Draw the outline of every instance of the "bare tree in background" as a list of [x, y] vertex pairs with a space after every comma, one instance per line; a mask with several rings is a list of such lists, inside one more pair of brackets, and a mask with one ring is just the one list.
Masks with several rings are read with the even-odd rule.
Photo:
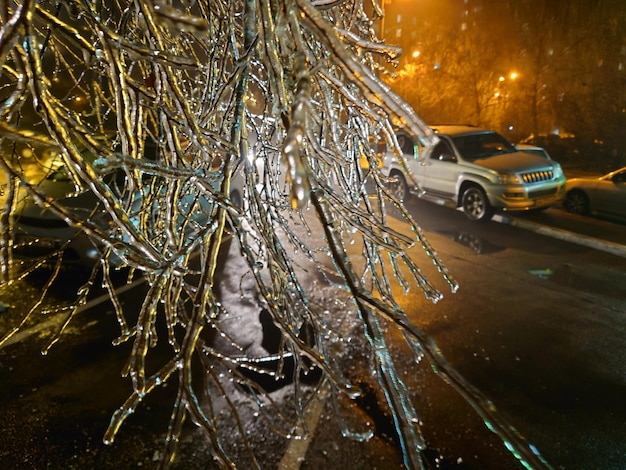
[[[65, 326], [88, 296], [99, 271], [115, 307], [121, 331], [118, 341], [133, 343], [127, 369], [134, 390], [113, 417], [104, 441], [111, 442], [122, 423], [154, 388], [173, 382], [178, 389], [162, 464], [172, 461], [184, 419], [189, 418], [205, 431], [214, 458], [225, 468], [236, 464], [224, 445], [216, 406], [219, 401], [239, 422], [237, 402], [230, 395], [233, 379], [271, 422], [286, 435], [304, 435], [302, 417], [310, 396], [327, 386], [331, 394], [355, 398], [359, 392], [334, 359], [345, 344], [330, 319], [329, 306], [318, 303], [302, 272], [304, 267], [353, 300], [355, 320], [361, 323], [381, 389], [385, 392], [403, 448], [406, 467], [421, 468], [423, 443], [417, 416], [385, 345], [388, 328], [398, 328], [418, 360], [425, 356], [442, 377], [462, 394], [523, 463], [540, 467], [544, 462], [496, 413], [491, 404], [448, 365], [430, 338], [409, 321], [399, 302], [403, 290], [420, 289], [434, 302], [442, 297], [405, 250], [418, 244], [454, 291], [457, 287], [403, 205], [391, 196], [378, 165], [380, 143], [401, 157], [393, 127], [403, 126], [427, 148], [436, 140], [414, 112], [377, 78], [377, 65], [394, 59], [398, 51], [375, 38], [375, 22], [381, 16], [381, 7], [357, 0], [65, 1], [25, 0], [0, 3], [1, 129], [2, 165], [6, 178], [1, 237], [2, 282], [7, 285], [51, 262], [58, 268], [63, 261], [63, 247], [32, 264], [20, 264], [14, 256], [15, 212], [25, 196], [87, 234], [100, 259], [67, 315]], [[281, 347], [274, 358], [280, 364], [292, 360], [295, 417], [285, 424], [270, 398], [244, 371], [280, 376], [287, 368], [264, 370], [264, 358], [250, 357], [221, 322], [232, 313], [220, 301], [216, 277], [217, 259], [227, 231], [232, 232], [246, 261], [262, 306], [282, 333]], [[79, 215], [27, 177], [23, 164], [24, 148], [44, 174], [52, 164], [40, 149], [55, 149], [78, 194], [94, 193], [98, 204], [94, 212]], [[110, 273], [123, 266], [146, 277], [149, 287], [140, 312], [125, 312], [116, 296]], [[172, 359], [155, 368], [150, 359], [151, 348], [158, 342], [169, 342]], [[315, 367], [323, 378], [308, 392], [298, 378]], [[399, 211], [406, 230], [401, 233], [390, 228], [388, 211]], [[165, 320], [167, 333], [158, 335], [156, 320]], [[36, 316], [39, 298], [26, 317]], [[322, 240], [311, 240], [316, 230], [325, 234]], [[238, 193], [233, 182], [239, 177], [243, 182]], [[6, 341], [18, 328], [4, 335]]]

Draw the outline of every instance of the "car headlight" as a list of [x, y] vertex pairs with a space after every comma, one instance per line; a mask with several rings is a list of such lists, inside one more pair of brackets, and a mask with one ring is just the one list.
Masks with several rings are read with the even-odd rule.
[[553, 170], [554, 174], [554, 179], [558, 179], [562, 177], [563, 177], [564, 174], [561, 165], [555, 162]]
[[515, 184], [523, 184], [522, 180], [515, 174], [502, 173], [498, 173], [498, 180], [500, 184], [510, 185]]

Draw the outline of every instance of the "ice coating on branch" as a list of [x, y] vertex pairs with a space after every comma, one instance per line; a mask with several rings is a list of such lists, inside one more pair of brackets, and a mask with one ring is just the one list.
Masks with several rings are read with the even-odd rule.
[[290, 196], [292, 209], [302, 209], [309, 199], [310, 185], [306, 166], [303, 161], [305, 140], [305, 132], [307, 125], [307, 103], [310, 98], [311, 90], [311, 84], [303, 57], [298, 56], [296, 62], [296, 90], [290, 115], [291, 119], [287, 129], [287, 134], [283, 146], [282, 153], [287, 163], [287, 182], [291, 185]]
[[[238, 414], [245, 401], [280, 435], [302, 437], [304, 413], [311, 397], [327, 386], [332, 400], [355, 400], [361, 391], [341, 362], [351, 342], [363, 342], [390, 407], [408, 468], [420, 468], [423, 443], [418, 416], [388, 348], [387, 334], [398, 329], [418, 360], [424, 358], [463, 395], [524, 463], [542, 462], [498, 416], [492, 405], [450, 367], [430, 338], [412, 324], [401, 307], [402, 292], [417, 290], [433, 303], [442, 298], [437, 280], [454, 292], [458, 286], [408, 210], [394, 198], [379, 167], [380, 148], [398, 149], [395, 133], [399, 125], [428, 148], [437, 138], [406, 103], [402, 101], [375, 73], [380, 57], [394, 59], [400, 50], [379, 40], [372, 27], [383, 11], [376, 0], [367, 12], [360, 0], [219, 0], [188, 2], [126, 1], [51, 3], [36, 1], [6, 3], [0, 13], [0, 62], [6, 82], [2, 91], [0, 134], [0, 165], [7, 178], [2, 215], [0, 250], [4, 285], [52, 263], [51, 283], [60, 270], [66, 245], [27, 266], [14, 262], [15, 213], [24, 201], [32, 201], [89, 237], [99, 259], [50, 345], [57, 341], [93, 287], [99, 271], [121, 330], [114, 343], [131, 342], [132, 350], [124, 374], [131, 378], [129, 397], [114, 414], [103, 441], [111, 444], [124, 421], [156, 387], [175, 382], [177, 393], [162, 457], [164, 466], [173, 459], [186, 417], [204, 430], [211, 453], [224, 468], [237, 465], [228, 449], [233, 436], [222, 436], [220, 416], [224, 411], [237, 423], [241, 448], [250, 450], [242, 466], [259, 467]], [[249, 348], [249, 338], [242, 338], [236, 324], [259, 319], [239, 317], [232, 297], [251, 303], [268, 315], [279, 340], [272, 352]], [[93, 208], [79, 213], [25, 174], [20, 155], [28, 150], [40, 176], [62, 169], [71, 186], [67, 193], [93, 195]], [[117, 296], [111, 273], [126, 266], [131, 276], [143, 276], [149, 286], [139, 312], [127, 312]], [[243, 262], [240, 286], [223, 286], [219, 275], [225, 251]], [[287, 416], [268, 390], [287, 381], [295, 416]], [[151, 353], [158, 342], [166, 342], [173, 355], [167, 363], [154, 366]], [[372, 429], [343, 427], [344, 435], [367, 439]], [[32, 320], [46, 296], [46, 288], [21, 323]], [[408, 252], [416, 247], [427, 261], [421, 266]], [[52, 158], [43, 157], [50, 144], [59, 150]], [[430, 265], [435, 266], [436, 281], [425, 274]], [[19, 326], [0, 338], [5, 342]]]

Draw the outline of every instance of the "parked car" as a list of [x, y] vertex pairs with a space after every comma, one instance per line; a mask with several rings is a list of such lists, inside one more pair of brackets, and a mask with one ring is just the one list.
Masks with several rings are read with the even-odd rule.
[[[97, 245], [79, 226], [71, 224], [52, 210], [39, 204], [35, 200], [26, 190], [22, 189], [14, 212], [13, 251], [16, 258], [26, 261], [47, 261], [43, 264], [48, 264], [58, 255], [62, 253], [64, 266], [92, 266], [101, 258], [102, 246]], [[40, 180], [35, 185], [37, 191], [44, 195], [46, 199], [56, 202], [79, 220], [89, 220], [103, 230], [110, 229], [110, 217], [104, 209], [100, 200], [91, 190], [86, 189], [78, 193], [57, 150], [49, 151], [50, 157], [43, 167], [45, 171]], [[201, 226], [206, 220], [206, 216], [210, 211], [210, 202], [182, 189], [178, 204], [179, 216], [183, 219], [188, 218]], [[123, 189], [125, 174], [121, 171], [115, 171], [103, 176], [106, 183], [119, 195]], [[244, 178], [238, 171], [232, 181], [230, 199], [235, 204], [240, 204], [243, 192]], [[129, 215], [131, 223], [138, 224], [142, 205], [142, 193], [138, 190], [134, 195]], [[92, 163], [97, 159], [94, 155], [85, 150], [81, 153], [86, 162]], [[154, 159], [157, 151], [153, 148], [146, 150], [147, 158]], [[123, 261], [115, 255], [111, 260], [114, 265]], [[183, 220], [185, 227], [191, 228], [194, 224], [188, 224]], [[160, 198], [154, 198], [157, 205]]]
[[568, 180], [566, 186], [566, 195], [564, 203], [566, 210], [572, 213], [584, 215], [599, 215], [619, 220], [626, 221], [626, 167], [622, 168], [599, 177], [581, 177]]
[[559, 162], [568, 163], [580, 160], [580, 149], [585, 146], [583, 141], [572, 134], [567, 133], [555, 134], [533, 134], [521, 140], [518, 145], [526, 145], [534, 147], [538, 147], [543, 149]]
[[538, 155], [542, 157], [547, 159], [551, 159], [551, 158], [547, 151], [543, 147], [522, 143], [514, 145], [517, 150], [532, 154]]
[[[18, 194], [16, 207], [14, 211], [13, 244], [14, 255], [23, 260], [43, 260], [62, 253], [64, 264], [72, 264], [93, 265], [100, 255], [98, 249], [84, 233], [51, 210], [37, 203], [27, 190], [22, 187]], [[45, 149], [45, 160], [41, 161], [37, 178], [30, 183], [48, 200], [57, 202], [70, 212], [80, 218], [92, 218], [97, 220], [98, 200], [92, 191], [77, 192], [60, 155], [59, 148], [50, 147]], [[93, 162], [96, 158], [92, 153], [85, 150], [81, 154], [86, 161]]]
[[457, 207], [461, 207], [468, 218], [477, 221], [489, 220], [495, 211], [521, 211], [538, 210], [559, 204], [563, 201], [566, 180], [560, 165], [553, 160], [518, 150], [496, 131], [465, 125], [452, 126], [432, 126], [433, 131], [439, 136], [439, 142], [434, 146], [430, 155], [426, 156], [423, 147], [401, 131], [398, 135], [398, 142], [402, 148], [404, 160], [416, 183], [408, 183], [413, 180], [405, 174], [404, 167], [397, 156], [388, 152], [385, 159], [385, 169], [392, 182], [392, 187], [397, 198], [403, 200], [412, 192], [423, 198], [438, 202], [449, 201]]

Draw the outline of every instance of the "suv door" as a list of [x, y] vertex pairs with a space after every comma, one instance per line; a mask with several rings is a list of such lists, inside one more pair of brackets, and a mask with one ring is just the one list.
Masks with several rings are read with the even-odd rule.
[[451, 145], [442, 137], [440, 141], [435, 145], [429, 159], [421, 163], [418, 170], [418, 179], [422, 185], [422, 189], [428, 193], [449, 199], [454, 199], [456, 192], [456, 185], [458, 174], [458, 166], [457, 159]]

